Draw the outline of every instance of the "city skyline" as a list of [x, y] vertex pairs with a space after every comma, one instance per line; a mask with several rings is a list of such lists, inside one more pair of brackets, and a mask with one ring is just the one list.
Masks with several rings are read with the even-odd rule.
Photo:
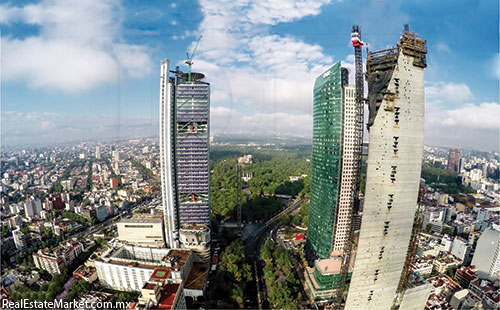
[[0, 6], [1, 157], [0, 164], [1, 268], [1, 302], [3, 308], [224, 309], [336, 309], [340, 310], [423, 309], [498, 309], [500, 303], [500, 201], [500, 112], [499, 97], [500, 59], [497, 28], [499, 3], [456, 1], [407, 0], [404, 4], [385, 0], [214, 0], [125, 1], [121, 0], [10, 0]]
[[[312, 119], [311, 98], [313, 79], [332, 63], [340, 60], [348, 67], [353, 64], [349, 43], [348, 30], [354, 22], [362, 27], [370, 49], [379, 49], [391, 44], [390, 38], [399, 35], [400, 24], [408, 23], [428, 40], [430, 53], [426, 84], [426, 144], [491, 151], [498, 150], [498, 74], [498, 3], [483, 1], [474, 5], [466, 4], [411, 2], [403, 4], [363, 1], [371, 10], [395, 17], [391, 23], [381, 24], [376, 21], [377, 14], [353, 18], [348, 12], [358, 10], [359, 4], [315, 0], [281, 7], [270, 2], [223, 6], [203, 1], [198, 5], [188, 1], [149, 4], [89, 2], [71, 5], [62, 1], [44, 1], [22, 4], [11, 2], [0, 7], [0, 22], [2, 26], [2, 145], [58, 142], [128, 136], [132, 133], [145, 136], [154, 135], [158, 130], [157, 100], [159, 71], [156, 65], [168, 49], [174, 64], [180, 64], [186, 51], [191, 51], [199, 35], [203, 35], [193, 68], [215, 77], [211, 82], [213, 89], [212, 121], [215, 135], [225, 133], [285, 136], [291, 132], [303, 137], [311, 138]], [[464, 16], [470, 23], [456, 23]], [[246, 14], [244, 19], [234, 18]], [[94, 23], [98, 14], [100, 22]]]

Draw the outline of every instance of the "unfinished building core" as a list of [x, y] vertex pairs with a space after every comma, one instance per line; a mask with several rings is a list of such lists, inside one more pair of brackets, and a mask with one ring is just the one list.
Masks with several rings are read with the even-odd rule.
[[[208, 249], [210, 216], [209, 199], [209, 123], [210, 85], [202, 80], [205, 76], [200, 73], [182, 73], [177, 67], [175, 71], [170, 71], [169, 60], [165, 59], [161, 64], [160, 107], [160, 155], [163, 204], [166, 242], [169, 247], [193, 248], [193, 250]], [[201, 236], [201, 231], [203, 236], [199, 238], [193, 238], [192, 235]], [[179, 235], [185, 233], [184, 237]]]
[[369, 148], [363, 214], [357, 253], [345, 309], [390, 309], [394, 301], [408, 250], [417, 203], [423, 149], [424, 127], [424, 69], [426, 65], [426, 41], [420, 39], [405, 26], [402, 36], [396, 47], [367, 54], [367, 69], [369, 116], [368, 122], [369, 134]]

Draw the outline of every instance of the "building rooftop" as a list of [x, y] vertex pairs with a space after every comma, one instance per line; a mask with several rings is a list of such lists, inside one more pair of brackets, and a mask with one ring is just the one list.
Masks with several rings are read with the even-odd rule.
[[160, 301], [156, 307], [158, 309], [172, 309], [174, 304], [175, 298], [180, 285], [181, 284], [173, 283], [168, 283], [163, 286], [161, 293]]
[[433, 285], [435, 289], [447, 289], [453, 292], [455, 292], [461, 289], [460, 285], [450, 278], [447, 274], [441, 274], [435, 277], [431, 278], [430, 277], [427, 281]]
[[327, 259], [317, 260], [315, 263], [316, 268], [323, 274], [336, 274], [340, 273], [342, 265], [342, 260], [338, 259], [334, 259], [330, 258], [331, 259]]
[[162, 223], [163, 221], [163, 216], [160, 214], [140, 213], [136, 213], [138, 214], [134, 214], [131, 218], [121, 220], [120, 223]]
[[462, 267], [456, 271], [456, 274], [461, 276], [471, 281], [477, 278], [477, 274], [476, 273], [477, 269], [473, 268], [476, 266], [470, 266], [466, 267]]
[[189, 258], [191, 252], [187, 250], [156, 248], [140, 247], [126, 245], [112, 249], [105, 253], [99, 258], [96, 259], [112, 264], [133, 267], [149, 269], [158, 269], [163, 271], [173, 269], [180, 270], [185, 264]]
[[203, 290], [205, 285], [205, 281], [207, 277], [209, 268], [209, 264], [199, 263], [193, 263], [193, 265], [186, 281], [185, 288], [188, 289], [199, 290]]
[[167, 256], [163, 257], [162, 261], [170, 263], [172, 268], [176, 267], [177, 268], [182, 268], [187, 261], [190, 255], [190, 251], [182, 250], [178, 250], [172, 249]]
[[446, 253], [446, 254], [439, 257], [435, 259], [435, 262], [443, 264], [449, 264], [454, 263], [459, 264], [463, 261], [461, 259], [456, 257], [452, 254], [449, 252]]
[[156, 283], [148, 282], [144, 285], [143, 289], [151, 290], [155, 289], [155, 288], [158, 284]]
[[158, 281], [162, 281], [167, 279], [170, 273], [170, 268], [156, 268], [150, 278], [152, 280]]
[[128, 261], [114, 260], [112, 259], [108, 261], [111, 264], [120, 265], [124, 266], [141, 268], [146, 269], [155, 269], [159, 266], [157, 265], [148, 264], [144, 263], [141, 263], [137, 261]]
[[96, 268], [90, 266], [80, 265], [73, 273], [73, 275], [76, 275], [87, 278], [91, 276], [96, 272]]

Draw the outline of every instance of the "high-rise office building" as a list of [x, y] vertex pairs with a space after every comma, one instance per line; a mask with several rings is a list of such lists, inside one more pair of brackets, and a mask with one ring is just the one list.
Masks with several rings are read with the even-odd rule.
[[345, 309], [390, 309], [394, 301], [407, 256], [417, 204], [423, 150], [424, 130], [424, 69], [426, 65], [426, 41], [419, 39], [406, 25], [397, 47], [368, 53], [367, 58], [367, 71], [369, 114], [368, 124], [369, 132], [369, 149], [362, 221], [355, 263]]
[[28, 232], [28, 234], [24, 234], [24, 233], [20, 231], [20, 228], [18, 228], [14, 230], [13, 229], [12, 234], [15, 246], [22, 253], [27, 252], [30, 247], [31, 240], [31, 236]]
[[473, 257], [471, 265], [476, 266], [478, 270], [479, 277], [484, 279], [487, 278], [494, 280], [500, 277], [500, 231], [488, 228], [482, 234], [478, 241], [474, 257]]
[[113, 161], [117, 161], [116, 162], [120, 161], [120, 154], [118, 150], [114, 150], [113, 152], [112, 150], [112, 157]]
[[[169, 247], [193, 248], [199, 252], [207, 252], [210, 234], [209, 226], [210, 222], [209, 193], [209, 127], [210, 85], [202, 80], [205, 76], [200, 73], [183, 73], [177, 69], [170, 76], [169, 59], [161, 61], [160, 108], [160, 154], [163, 208], [164, 214], [166, 242]], [[181, 238], [179, 234], [187, 231], [201, 238]]]
[[458, 236], [453, 240], [451, 251], [451, 254], [460, 259], [464, 265], [468, 265], [469, 261], [469, 256], [471, 251], [471, 247], [469, 244], [468, 240], [462, 238]]
[[101, 151], [99, 146], [97, 146], [95, 150], [95, 158], [97, 159], [101, 159]]
[[447, 170], [455, 171], [456, 172], [460, 172], [459, 169], [460, 167], [461, 149], [451, 148], [449, 152], [447, 168]]
[[355, 191], [355, 185], [359, 168], [356, 152], [360, 152], [359, 110], [356, 104], [355, 88], [348, 86], [348, 72], [339, 62], [317, 78], [314, 87], [312, 176], [310, 209], [306, 255], [311, 267], [307, 268], [308, 279], [307, 283], [308, 289], [315, 300], [327, 300], [334, 297], [338, 283], [341, 270], [343, 249], [350, 232], [348, 217], [353, 206]]
[[25, 216], [31, 219], [35, 217], [41, 212], [42, 208], [41, 200], [37, 198], [31, 197], [31, 198], [27, 200], [24, 204], [24, 206]]

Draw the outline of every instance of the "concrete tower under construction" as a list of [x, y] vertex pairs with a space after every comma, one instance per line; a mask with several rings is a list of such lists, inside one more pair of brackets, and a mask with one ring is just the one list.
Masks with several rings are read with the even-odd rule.
[[359, 110], [356, 103], [355, 88], [348, 85], [348, 71], [338, 62], [317, 78], [314, 87], [312, 176], [310, 210], [306, 254], [310, 267], [306, 268], [307, 272], [307, 288], [316, 301], [328, 301], [334, 297], [338, 286], [342, 267], [344, 246], [349, 236], [349, 215], [353, 206], [355, 192], [355, 185], [359, 171], [357, 155], [360, 150]]
[[426, 65], [426, 41], [419, 38], [406, 25], [397, 47], [368, 53], [367, 58], [367, 69], [369, 116], [368, 122], [369, 134], [369, 150], [367, 164], [367, 172], [362, 221], [355, 263], [345, 308], [350, 310], [359, 309], [390, 309], [394, 301], [407, 255], [416, 210], [422, 159], [424, 135], [424, 69]]
[[193, 249], [205, 260], [208, 256], [208, 248], [210, 240], [209, 175], [209, 127], [210, 85], [202, 80], [205, 76], [200, 73], [182, 73], [177, 67], [175, 71], [170, 71], [169, 60], [165, 59], [161, 63], [160, 108], [160, 155], [162, 190], [162, 198], [165, 226], [165, 239], [168, 247], [180, 247]]

